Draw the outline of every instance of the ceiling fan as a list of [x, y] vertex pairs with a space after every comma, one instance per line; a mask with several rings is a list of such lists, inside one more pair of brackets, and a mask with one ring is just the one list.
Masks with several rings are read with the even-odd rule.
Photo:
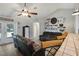
[[75, 10], [72, 15], [79, 15], [79, 8], [75, 8]]
[[30, 19], [31, 15], [38, 15], [38, 13], [34, 12], [30, 12], [29, 10], [25, 8], [26, 7], [26, 3], [24, 3], [24, 7], [20, 12], [17, 16], [23, 16], [21, 15], [26, 16], [28, 16]]

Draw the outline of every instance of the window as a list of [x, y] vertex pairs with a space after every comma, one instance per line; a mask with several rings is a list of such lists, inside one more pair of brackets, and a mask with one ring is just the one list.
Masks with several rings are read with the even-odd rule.
[[14, 32], [14, 25], [12, 24], [7, 24], [7, 37], [12, 37], [12, 35]]

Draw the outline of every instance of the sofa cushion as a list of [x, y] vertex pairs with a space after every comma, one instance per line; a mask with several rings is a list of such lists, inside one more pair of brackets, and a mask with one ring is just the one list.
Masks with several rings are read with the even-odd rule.
[[40, 49], [40, 45], [35, 42], [31, 39], [24, 37], [23, 37], [19, 35], [17, 35], [17, 37], [20, 41], [21, 39], [23, 43], [27, 45], [29, 49], [34, 49], [32, 52], [37, 50]]
[[24, 36], [17, 35], [17, 39], [21, 40], [28, 45], [32, 43], [33, 41], [31, 39], [23, 37]]
[[43, 32], [43, 35], [40, 35], [40, 40], [43, 41], [56, 40], [57, 38], [57, 36], [61, 36], [63, 34], [59, 32]]
[[42, 35], [44, 36], [40, 36], [40, 40], [42, 41], [46, 41], [55, 40], [58, 38], [54, 35]]
[[62, 33], [58, 32], [43, 32], [43, 35], [58, 35], [56, 36], [62, 35]]

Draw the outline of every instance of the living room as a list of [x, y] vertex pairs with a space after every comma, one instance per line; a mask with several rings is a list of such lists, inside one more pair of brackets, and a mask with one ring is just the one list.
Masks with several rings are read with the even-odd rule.
[[[79, 16], [78, 17], [79, 7], [79, 3], [0, 3], [0, 8], [1, 6], [0, 11], [0, 49], [1, 47], [0, 51], [1, 51], [0, 55], [11, 56], [17, 55], [18, 56], [53, 56], [57, 55], [64, 56], [65, 54], [65, 56], [69, 55], [67, 56], [72, 56], [76, 55], [77, 56], [79, 55], [77, 50], [78, 42], [77, 42], [73, 39], [78, 39], [79, 37], [78, 38], [79, 29], [78, 25], [79, 21], [78, 22]], [[68, 46], [70, 45], [67, 46], [69, 50], [64, 49], [65, 50], [62, 50], [67, 52], [63, 52], [65, 53], [58, 51], [62, 49], [63, 43], [64, 45], [66, 41], [66, 46], [67, 44], [66, 40], [68, 41], [69, 39], [69, 44], [70, 42], [72, 46]], [[29, 46], [28, 45], [30, 46], [29, 49], [25, 46]], [[77, 43], [74, 43], [74, 45], [73, 45], [73, 41]], [[72, 50], [72, 47], [73, 47], [74, 50]], [[35, 50], [32, 49], [34, 48]], [[6, 34], [7, 32], [7, 36]], [[22, 38], [22, 42], [21, 40]], [[7, 48], [7, 52], [6, 50]], [[2, 6], [4, 7], [1, 7]], [[71, 40], [72, 39], [74, 40]], [[29, 45], [30, 44], [32, 45]], [[68, 52], [69, 51], [69, 54]]]

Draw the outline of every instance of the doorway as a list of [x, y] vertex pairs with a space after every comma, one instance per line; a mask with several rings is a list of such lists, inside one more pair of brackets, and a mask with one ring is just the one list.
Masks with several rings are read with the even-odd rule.
[[40, 25], [39, 22], [35, 22], [34, 24], [33, 22], [33, 35], [34, 39], [39, 40], [40, 29]]
[[13, 42], [12, 35], [13, 32], [14, 34], [14, 23], [13, 22], [9, 22], [5, 21], [7, 22], [0, 22], [0, 45], [3, 44], [4, 44], [8, 43]]

